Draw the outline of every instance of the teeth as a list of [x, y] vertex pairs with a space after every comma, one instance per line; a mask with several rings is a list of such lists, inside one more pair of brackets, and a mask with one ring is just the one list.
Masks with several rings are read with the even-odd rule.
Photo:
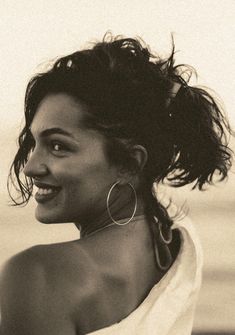
[[48, 189], [42, 188], [38, 188], [37, 194], [38, 193], [39, 195], [43, 195], [50, 194], [54, 191], [50, 188], [46, 188]]

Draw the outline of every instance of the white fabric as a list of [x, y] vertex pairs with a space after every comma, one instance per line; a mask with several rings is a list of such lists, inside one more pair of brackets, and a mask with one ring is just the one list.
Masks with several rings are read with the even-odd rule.
[[112, 325], [92, 332], [86, 335], [154, 335], [187, 335], [191, 334], [194, 314], [194, 310], [201, 283], [202, 261], [202, 252], [200, 243], [193, 225], [188, 217], [174, 223], [172, 229], [180, 229], [181, 245], [180, 251], [174, 263], [170, 269], [165, 275], [151, 290], [143, 302], [130, 314], [118, 323]]

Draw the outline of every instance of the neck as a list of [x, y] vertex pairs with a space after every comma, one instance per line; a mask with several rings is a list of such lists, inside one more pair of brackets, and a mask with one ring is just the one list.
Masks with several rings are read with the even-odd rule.
[[[106, 207], [98, 216], [96, 212], [96, 216], [91, 218], [91, 217], [81, 221], [75, 223], [76, 227], [80, 230], [80, 238], [88, 236], [111, 226], [117, 225], [111, 218], [108, 213]], [[117, 200], [110, 205], [110, 211], [114, 220], [120, 222], [127, 222], [133, 214], [134, 205], [133, 207], [133, 201], [132, 201], [123, 205]], [[145, 214], [144, 204], [142, 198], [138, 196], [137, 199], [137, 208], [135, 214], [133, 218], [130, 222], [134, 220], [137, 217]]]

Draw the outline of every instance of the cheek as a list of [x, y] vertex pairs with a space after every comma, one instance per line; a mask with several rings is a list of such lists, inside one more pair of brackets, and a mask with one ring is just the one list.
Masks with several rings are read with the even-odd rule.
[[61, 194], [60, 202], [63, 208], [70, 212], [73, 217], [74, 221], [78, 214], [82, 216], [93, 213], [96, 211], [104, 210], [106, 204], [106, 200], [110, 186], [113, 182], [113, 178], [111, 174], [102, 166], [98, 165], [87, 165], [82, 169], [70, 169], [70, 173], [63, 176], [62, 186], [64, 191]]
[[84, 158], [83, 160], [79, 159], [71, 159], [68, 161], [61, 162], [61, 164], [55, 164], [53, 170], [54, 177], [56, 178], [58, 184], [68, 191], [71, 197], [78, 195], [81, 196], [81, 194], [87, 192], [91, 194], [90, 197], [92, 197], [92, 194], [96, 194], [100, 192], [106, 192], [110, 187], [118, 178], [116, 169], [110, 166], [105, 162], [100, 160], [92, 159], [89, 156], [89, 160]]

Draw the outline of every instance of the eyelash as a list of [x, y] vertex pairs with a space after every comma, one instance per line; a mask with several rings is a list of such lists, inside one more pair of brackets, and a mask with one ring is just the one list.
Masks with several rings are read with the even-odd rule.
[[[64, 152], [69, 151], [68, 147], [59, 141], [57, 140], [52, 140], [48, 142], [47, 143], [49, 150], [58, 155], [61, 154], [66, 153]], [[36, 146], [36, 142], [32, 136], [31, 138], [31, 149], [30, 147], [29, 155], [33, 152]], [[59, 147], [56, 151], [55, 146], [59, 146]]]
[[[52, 149], [52, 151], [56, 152], [57, 153], [63, 152], [68, 150], [67, 147], [63, 144], [57, 141], [51, 141], [50, 145]], [[59, 150], [57, 150], [56, 151], [55, 146], [59, 146]]]

